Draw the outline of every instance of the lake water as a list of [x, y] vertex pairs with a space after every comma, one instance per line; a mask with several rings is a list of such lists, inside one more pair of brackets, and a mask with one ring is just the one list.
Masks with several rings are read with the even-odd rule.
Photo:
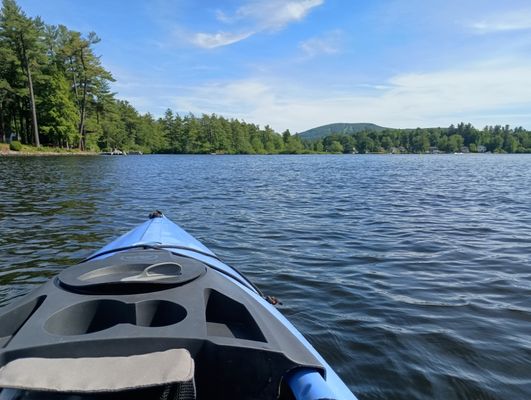
[[241, 270], [265, 292], [282, 300], [281, 311], [299, 328], [332, 365], [360, 399], [531, 399], [531, 155], [346, 156], [171, 156], [0, 158], [0, 305], [5, 305], [142, 221], [152, 209], [159, 209], [217, 253], [223, 260]]

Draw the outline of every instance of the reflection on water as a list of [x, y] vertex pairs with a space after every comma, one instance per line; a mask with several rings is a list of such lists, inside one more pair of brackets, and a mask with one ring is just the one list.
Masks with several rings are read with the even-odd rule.
[[66, 267], [145, 219], [150, 210], [158, 208], [205, 243], [225, 261], [239, 268], [267, 293], [282, 299], [282, 311], [316, 346], [361, 399], [531, 399], [531, 156], [446, 155], [436, 156], [187, 156], [0, 158], [0, 306], [25, 293]]

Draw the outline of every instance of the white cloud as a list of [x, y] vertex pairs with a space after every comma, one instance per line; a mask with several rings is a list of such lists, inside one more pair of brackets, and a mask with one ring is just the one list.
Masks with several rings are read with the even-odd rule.
[[200, 33], [195, 34], [192, 39], [192, 43], [200, 47], [209, 49], [232, 44], [242, 40], [252, 35], [254, 32], [239, 33], [219, 32], [214, 34]]
[[280, 30], [290, 23], [300, 21], [305, 18], [312, 9], [324, 3], [324, 0], [271, 0], [265, 1], [257, 0], [253, 0], [238, 8], [233, 15], [228, 14], [222, 11], [218, 10], [216, 14], [217, 19], [222, 23], [236, 25], [240, 32], [247, 32], [245, 33], [232, 33], [228, 32], [206, 33], [205, 32], [197, 33], [192, 37], [192, 43], [200, 47], [207, 48], [213, 48], [232, 44], [247, 38], [257, 33], [266, 31], [270, 32]]
[[299, 47], [300, 47], [307, 57], [314, 57], [321, 54], [335, 54], [339, 52], [340, 44], [340, 31], [334, 31], [324, 35], [320, 37], [314, 37], [300, 43]]
[[355, 85], [357, 87], [369, 89], [378, 90], [387, 90], [392, 88], [390, 85], [386, 84], [374, 84], [363, 83]]
[[323, 4], [324, 0], [292, 0], [292, 1], [278, 0], [260, 1], [251, 1], [237, 10], [235, 18], [241, 20], [254, 20], [260, 30], [275, 30], [280, 29], [292, 22], [299, 21], [305, 18], [310, 11], [312, 9]]
[[216, 17], [218, 21], [228, 24], [234, 22], [234, 18], [228, 15], [224, 12], [221, 10], [216, 10]]
[[403, 74], [395, 76], [371, 92], [357, 92], [331, 93], [327, 87], [306, 88], [284, 81], [253, 79], [206, 85], [196, 88], [184, 89], [182, 96], [172, 98], [169, 106], [181, 110], [188, 110], [198, 113], [215, 113], [231, 117], [240, 118], [263, 125], [269, 124], [280, 132], [287, 128], [294, 132], [333, 122], [371, 122], [394, 127], [444, 126], [464, 120], [479, 125], [490, 123], [506, 123], [530, 126], [531, 122], [530, 116], [517, 110], [531, 106], [531, 63], [519, 65], [488, 63], [457, 69], [427, 73]]
[[214, 113], [228, 117], [245, 119], [251, 122], [256, 122], [251, 119], [255, 113], [257, 108], [264, 107], [268, 108], [276, 102], [270, 87], [264, 83], [257, 80], [248, 79], [224, 83], [213, 83], [183, 90], [181, 96], [171, 98], [172, 107], [176, 109], [197, 114], [208, 113], [206, 114]]
[[475, 21], [467, 25], [477, 33], [483, 34], [499, 32], [526, 30], [531, 29], [531, 9], [523, 10], [514, 11], [493, 15], [485, 18], [481, 20]]

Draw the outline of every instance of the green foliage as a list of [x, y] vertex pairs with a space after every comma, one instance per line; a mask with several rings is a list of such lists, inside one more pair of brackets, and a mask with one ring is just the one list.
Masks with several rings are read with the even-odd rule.
[[290, 135], [288, 131], [284, 133], [284, 137], [275, 132], [268, 126], [261, 130], [258, 125], [246, 123], [235, 119], [227, 119], [214, 114], [197, 117], [192, 114], [182, 117], [168, 109], [164, 116], [157, 121], [150, 120], [149, 129], [152, 142], [151, 147], [153, 151], [158, 152], [188, 154], [192, 153], [201, 154], [274, 154], [286, 152], [293, 153], [304, 153], [304, 146], [299, 137]]
[[18, 141], [12, 141], [9, 146], [10, 150], [14, 151], [18, 151], [17, 152], [22, 150], [22, 144]]
[[[39, 64], [45, 58], [44, 49], [41, 39], [43, 28], [43, 24], [40, 18], [33, 19], [28, 17], [21, 9], [14, 0], [3, 0], [0, 15], [0, 41], [3, 42], [3, 47], [9, 48], [11, 55], [11, 73], [6, 76], [0, 76], [0, 80], [8, 78], [6, 83], [15, 86], [23, 80], [26, 91], [15, 91], [11, 94], [27, 98], [27, 106], [30, 112], [27, 114], [31, 115], [31, 122], [26, 128], [28, 137], [31, 131], [32, 138], [36, 146], [40, 146], [40, 140], [36, 108], [36, 101], [34, 91], [34, 81], [39, 77]], [[5, 130], [3, 126], [1, 130]]]
[[518, 147], [519, 147], [519, 143], [517, 139], [514, 136], [510, 135], [506, 135], [504, 139], [504, 143], [503, 148], [504, 151], [510, 153], [515, 153]]
[[77, 138], [77, 127], [78, 113], [75, 105], [70, 95], [70, 89], [69, 84], [64, 75], [56, 72], [48, 77], [42, 86], [40, 93], [40, 98], [46, 101], [39, 101], [39, 111], [40, 131], [47, 138], [47, 142], [57, 147], [72, 147]]
[[453, 134], [448, 138], [447, 151], [452, 152], [460, 152], [460, 150], [464, 143], [464, 141], [463, 137], [457, 134]]
[[412, 150], [417, 153], [424, 153], [429, 150], [430, 144], [429, 136], [427, 132], [421, 132], [418, 130], [416, 130], [412, 142]]
[[[107, 105], [115, 101], [109, 92], [107, 82], [112, 81], [112, 75], [102, 67], [99, 58], [94, 55], [93, 47], [100, 39], [92, 32], [85, 38], [78, 32], [68, 30], [67, 27], [46, 25], [40, 18], [28, 18], [14, 0], [3, 0], [0, 12], [0, 89], [0, 140], [15, 134], [26, 144], [31, 143], [64, 147], [68, 149], [74, 147], [84, 148], [87, 142], [94, 146], [97, 141], [93, 133], [101, 133], [102, 129], [101, 125]], [[96, 119], [95, 123], [89, 120]]]
[[461, 123], [456, 126], [452, 125], [448, 128], [404, 129], [384, 129], [380, 131], [370, 130], [357, 132], [352, 134], [334, 133], [326, 136], [321, 139], [304, 141], [304, 145], [312, 151], [323, 152], [339, 153], [339, 143], [343, 148], [343, 153], [379, 153], [383, 152], [394, 153], [451, 153], [464, 151], [466, 147], [470, 152], [481, 152], [488, 151], [493, 152], [520, 153], [531, 152], [531, 132], [527, 131], [520, 127], [512, 129], [508, 126], [488, 126], [481, 130], [476, 129], [470, 124]]
[[342, 153], [344, 149], [340, 142], [336, 141], [332, 141], [329, 147], [328, 146], [328, 151], [334, 153]]

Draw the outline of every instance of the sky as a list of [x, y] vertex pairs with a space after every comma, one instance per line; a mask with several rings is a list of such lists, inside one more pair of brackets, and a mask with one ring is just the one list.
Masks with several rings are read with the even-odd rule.
[[85, 34], [94, 30], [102, 40], [95, 48], [105, 67], [111, 71], [116, 80], [112, 87], [118, 98], [127, 100], [141, 112], [161, 116], [169, 108], [181, 114], [216, 114], [274, 128], [280, 132], [288, 129], [293, 133], [334, 122], [372, 122], [386, 127], [403, 128], [446, 126], [464, 121], [481, 128], [486, 125], [499, 124], [531, 128], [531, 1], [527, 0], [153, 0], [18, 0], [19, 5], [29, 16], [41, 16], [48, 24], [61, 24]]

